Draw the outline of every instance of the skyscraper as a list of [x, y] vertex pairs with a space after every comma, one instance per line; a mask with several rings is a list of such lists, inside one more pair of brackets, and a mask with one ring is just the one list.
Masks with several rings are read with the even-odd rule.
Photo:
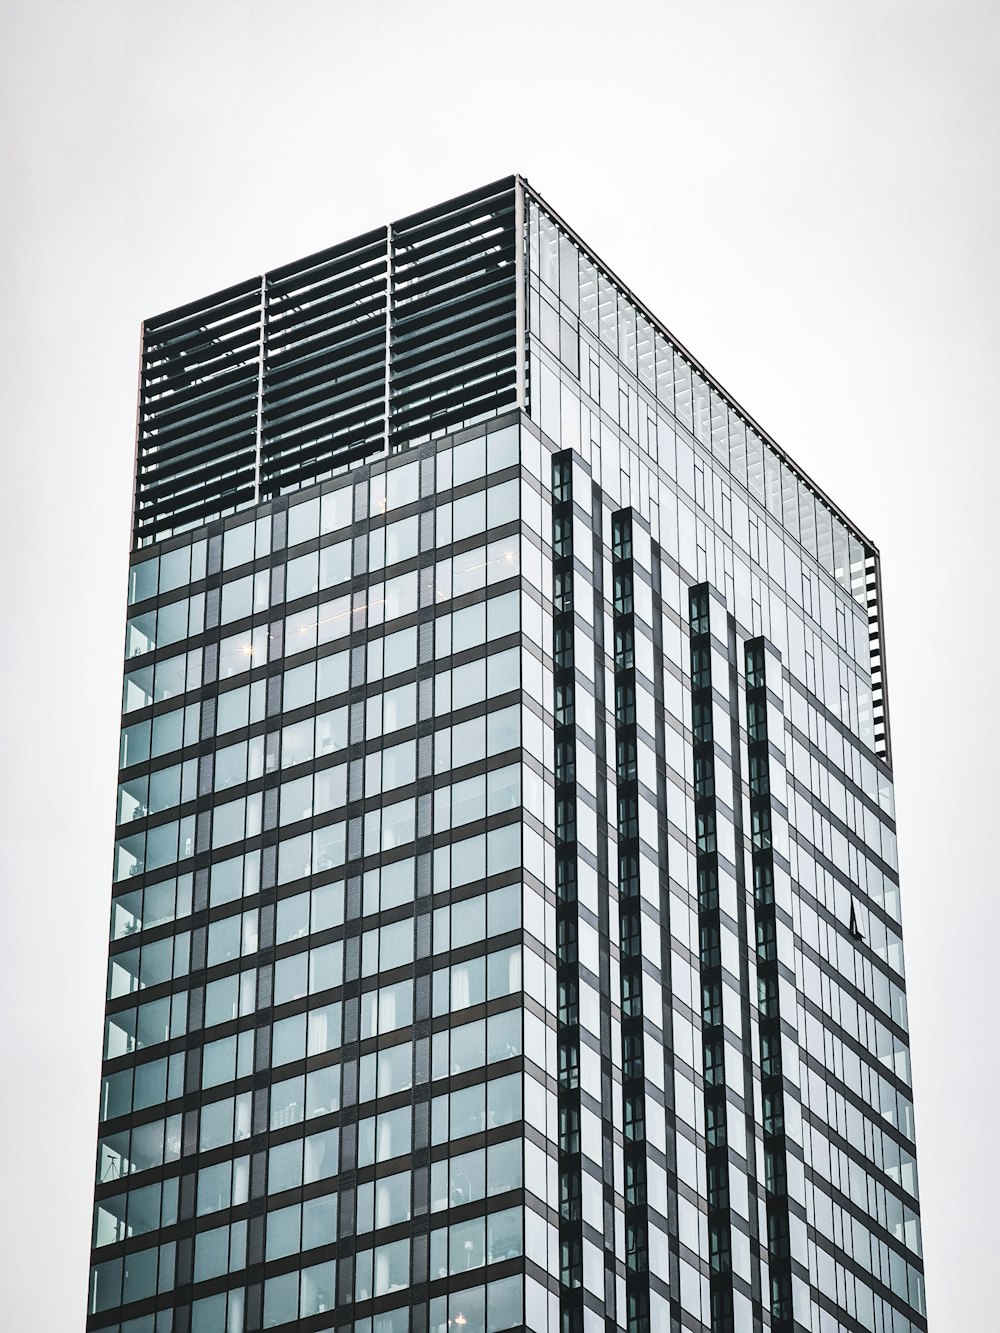
[[520, 178], [511, 178], [160, 316], [144, 324], [107, 1003], [88, 1328], [127, 1333], [239, 1333], [279, 1327], [356, 1333], [667, 1330], [912, 1333], [925, 1328], [878, 560], [874, 547]]

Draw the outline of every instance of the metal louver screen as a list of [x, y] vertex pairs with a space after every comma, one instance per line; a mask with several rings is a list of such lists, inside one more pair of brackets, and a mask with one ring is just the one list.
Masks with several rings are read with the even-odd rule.
[[383, 229], [266, 275], [265, 348], [261, 474], [261, 500], [320, 478], [334, 466], [383, 448], [385, 433], [385, 357], [387, 282], [387, 230]]
[[516, 183], [513, 177], [296, 262], [146, 322], [144, 332], [133, 541], [140, 546], [327, 477], [340, 468], [384, 450], [453, 430], [515, 405], [517, 328]]
[[140, 394], [134, 524], [135, 544], [234, 510], [254, 499], [260, 327], [260, 279], [253, 280], [145, 323]]
[[881, 593], [878, 556], [874, 551], [865, 550], [865, 589], [869, 629], [874, 739], [874, 751], [891, 766], [891, 759], [884, 663], [884, 648], [881, 624]]
[[458, 428], [514, 405], [516, 397], [515, 195], [511, 180], [417, 215], [393, 227], [393, 289], [390, 388], [391, 413], [390, 434], [393, 442]]

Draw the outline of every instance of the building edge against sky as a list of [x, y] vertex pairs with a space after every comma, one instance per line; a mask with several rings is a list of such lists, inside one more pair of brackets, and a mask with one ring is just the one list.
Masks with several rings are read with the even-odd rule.
[[925, 1329], [876, 550], [648, 314], [522, 180], [514, 177], [157, 318], [144, 326], [108, 1011], [88, 1327], [152, 1333], [289, 1326], [390, 1331], [405, 1328]]

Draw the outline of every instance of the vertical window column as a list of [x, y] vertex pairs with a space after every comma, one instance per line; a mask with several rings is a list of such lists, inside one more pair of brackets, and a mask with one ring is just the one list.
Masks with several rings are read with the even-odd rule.
[[[200, 1121], [199, 1091], [202, 1075], [205, 1043], [204, 1026], [211, 863], [212, 812], [214, 796], [214, 760], [216, 700], [202, 708], [199, 732], [198, 770], [199, 774], [196, 813], [195, 852], [188, 1036], [186, 1044], [185, 1096], [181, 1148], [182, 1174], [179, 1186], [178, 1221], [185, 1225], [179, 1238], [174, 1279], [177, 1304], [174, 1313], [174, 1328], [180, 1333], [191, 1326], [190, 1288], [194, 1270], [193, 1222], [196, 1206]], [[221, 594], [223, 535], [221, 520], [210, 527], [206, 560], [206, 635], [201, 684], [208, 687], [217, 686], [219, 653], [219, 611]]]
[[340, 1304], [348, 1308], [355, 1298], [359, 1251], [357, 1223], [357, 1177], [361, 1082], [362, 939], [366, 922], [364, 899], [365, 750], [368, 686], [367, 643], [371, 486], [385, 485], [385, 474], [376, 471], [374, 478], [354, 483], [353, 494], [351, 607], [350, 631], [345, 646], [349, 649], [348, 762], [348, 799], [345, 850], [345, 916], [343, 978], [343, 1023], [341, 1049], [341, 1103], [338, 1220], [341, 1249], [336, 1262]]
[[[653, 600], [653, 679], [655, 695], [656, 796], [658, 817], [657, 840], [659, 875], [660, 943], [662, 994], [659, 1014], [650, 1013], [649, 1018], [661, 1027], [664, 1068], [665, 1106], [668, 1114], [675, 1109], [676, 1072], [675, 1068], [673, 1015], [674, 995], [673, 961], [671, 945], [674, 931], [679, 927], [672, 919], [672, 895], [670, 890], [669, 825], [667, 763], [666, 649], [664, 639], [665, 600], [663, 594], [664, 572], [668, 568], [666, 554], [657, 542], [650, 544]], [[670, 1292], [670, 1317], [680, 1322], [680, 1255], [677, 1158], [669, 1155], [666, 1165], [666, 1218], [669, 1252], [669, 1270], [661, 1275]], [[651, 1320], [656, 1318], [655, 1295], [651, 1293]], [[674, 823], [680, 822], [673, 811]]]
[[[789, 1197], [788, 1190], [785, 1085], [782, 1057], [781, 979], [786, 982], [785, 994], [794, 994], [794, 959], [781, 957], [780, 937], [784, 931], [790, 940], [791, 921], [784, 922], [782, 909], [776, 902], [775, 842], [786, 816], [773, 802], [785, 794], [784, 764], [778, 757], [784, 734], [770, 738], [769, 711], [766, 664], [768, 655], [764, 639], [749, 640], [745, 648], [747, 731], [749, 769], [750, 835], [753, 881], [759, 1030], [769, 1292], [765, 1297], [775, 1333], [791, 1333], [793, 1322]], [[778, 676], [772, 684], [780, 690], [780, 662], [772, 660], [771, 666]]]
[[[430, 1075], [431, 1071], [433, 946], [433, 821], [434, 737], [433, 685], [435, 666], [434, 572], [437, 552], [435, 510], [429, 507], [421, 513], [419, 523], [418, 575], [419, 585], [417, 686], [418, 712], [416, 736], [417, 809], [415, 850], [416, 868], [414, 915], [414, 982], [412, 1106], [412, 1225], [411, 1256], [412, 1326], [415, 1331], [426, 1327], [427, 1309], [417, 1295], [429, 1279], [431, 1171], [429, 1157], [431, 1117]], [[420, 460], [420, 497], [435, 495], [436, 458], [430, 453]]]
[[696, 855], [699, 907], [700, 973], [702, 996], [705, 1120], [712, 1333], [733, 1333], [733, 1290], [724, 1035], [718, 852], [709, 596], [707, 584], [690, 590], [690, 632], [693, 766], [695, 799]]
[[639, 865], [639, 818], [636, 707], [634, 589], [631, 510], [624, 510], [612, 516], [615, 673], [615, 712], [621, 996], [623, 1101], [626, 1192], [626, 1292], [628, 1333], [649, 1333], [648, 1220], [646, 1190], [645, 1098], [642, 986], [641, 908]]
[[572, 454], [567, 450], [553, 457], [552, 488], [553, 618], [557, 971], [558, 1004], [557, 1027], [559, 1086], [560, 1271], [560, 1333], [582, 1333], [583, 1320], [581, 1111], [579, 1084], [579, 1004], [574, 647]]
[[[625, 1229], [614, 1224], [621, 1211], [622, 1169], [618, 1171], [616, 1192], [616, 1164], [624, 1162], [615, 1137], [620, 1131], [621, 1042], [612, 1040], [620, 1021], [620, 986], [618, 975], [619, 926], [617, 892], [617, 844], [615, 818], [617, 794], [614, 776], [614, 727], [613, 616], [608, 612], [611, 571], [606, 555], [604, 493], [591, 479], [587, 470], [592, 538], [593, 639], [580, 622], [576, 626], [577, 653], [583, 644], [593, 648], [587, 663], [592, 662], [595, 707], [592, 737], [598, 777], [593, 794], [597, 819], [597, 861], [596, 904], [590, 904], [597, 917], [599, 938], [598, 977], [600, 1076], [601, 1160], [597, 1165], [602, 1183], [602, 1220], [597, 1228], [603, 1237], [603, 1296], [599, 1304], [607, 1333], [615, 1333], [624, 1319], [624, 1269]], [[581, 1009], [586, 1006], [588, 982], [581, 971]], [[588, 734], [585, 723], [578, 738], [578, 746], [586, 746]], [[586, 552], [577, 549], [577, 562], [587, 564]], [[579, 534], [582, 517], [578, 512], [576, 521]], [[584, 1220], [597, 1225], [593, 1213]], [[584, 467], [577, 456], [578, 476]], [[591, 1295], [594, 1299], [594, 1279], [592, 1274]], [[581, 1062], [585, 1059], [581, 1036]], [[579, 662], [584, 675], [588, 668]]]
[[[184, 1132], [181, 1138], [181, 1161], [185, 1170], [180, 1182], [178, 1221], [184, 1224], [179, 1237], [175, 1278], [176, 1305], [172, 1326], [180, 1333], [192, 1327], [191, 1287], [195, 1265], [195, 1238], [193, 1232], [199, 1171], [201, 1078], [204, 1066], [205, 975], [208, 959], [208, 913], [212, 871], [212, 811], [215, 794], [216, 699], [202, 706], [199, 733], [199, 791], [197, 795], [195, 845], [195, 878], [193, 882], [191, 970], [192, 986], [185, 1071]], [[221, 584], [223, 577], [223, 524], [219, 521], [210, 527], [207, 548], [207, 602], [205, 606], [205, 644], [201, 685], [217, 689], [220, 650], [219, 635]], [[249, 1073], [246, 1068], [235, 1073]]]
[[[271, 1114], [272, 1051], [277, 893], [277, 853], [280, 807], [283, 642], [284, 623], [280, 608], [268, 630], [268, 676], [264, 691], [264, 713], [266, 718], [259, 912], [255, 988], [254, 1072], [252, 1090], [252, 1151], [250, 1168], [247, 1264], [248, 1270], [245, 1297], [247, 1329], [259, 1328], [263, 1315], [263, 1284], [259, 1279], [266, 1252], [266, 1220], [267, 1176]], [[279, 499], [273, 503], [269, 584], [271, 606], [281, 608], [284, 601], [288, 522], [287, 500]]]

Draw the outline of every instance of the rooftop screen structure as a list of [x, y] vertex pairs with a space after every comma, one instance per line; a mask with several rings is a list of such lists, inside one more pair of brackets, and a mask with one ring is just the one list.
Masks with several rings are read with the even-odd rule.
[[890, 757], [878, 552], [872, 543], [520, 176], [511, 176], [144, 322], [132, 542], [140, 547], [335, 475], [365, 460], [462, 429], [516, 406], [540, 420], [539, 386], [531, 386], [529, 334], [544, 338], [539, 305], [529, 291], [532, 274], [556, 298], [562, 269], [574, 272], [573, 312], [617, 361], [619, 371], [678, 432], [726, 466], [759, 507], [791, 534], [865, 610], [870, 628], [875, 746], [882, 758]]

